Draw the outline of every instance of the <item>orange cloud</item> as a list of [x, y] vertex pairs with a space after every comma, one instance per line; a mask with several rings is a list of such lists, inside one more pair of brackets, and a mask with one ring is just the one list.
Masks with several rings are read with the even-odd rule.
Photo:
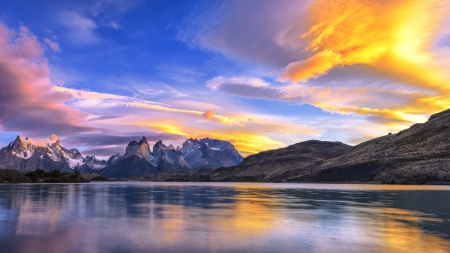
[[388, 72], [392, 72], [402, 80], [423, 79], [431, 82], [427, 86], [439, 90], [444, 78], [448, 81], [448, 76], [441, 70], [429, 65], [435, 57], [429, 51], [436, 34], [442, 30], [441, 22], [449, 13], [447, 0], [432, 0], [428, 1], [414, 0], [380, 1], [352, 0], [316, 0], [304, 14], [307, 19], [301, 22], [313, 24], [308, 31], [298, 36], [308, 42], [305, 50], [314, 53], [311, 57], [305, 60], [289, 63], [281, 76], [295, 82], [300, 81], [306, 81], [324, 74], [334, 67], [361, 64], [370, 65]]
[[208, 111], [202, 114], [202, 116], [208, 120], [211, 120], [214, 116], [214, 111], [210, 111], [212, 110]]

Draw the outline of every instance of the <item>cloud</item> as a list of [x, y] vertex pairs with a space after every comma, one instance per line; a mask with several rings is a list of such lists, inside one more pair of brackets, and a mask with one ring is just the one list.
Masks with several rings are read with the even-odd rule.
[[59, 43], [54, 42], [47, 38], [44, 38], [44, 42], [55, 52], [61, 52], [60, 48], [58, 44]]
[[[378, 84], [373, 87], [346, 87], [322, 85], [311, 86], [299, 84], [295, 85], [288, 84], [272, 85], [262, 80], [256, 80], [255, 78], [239, 77], [228, 78], [218, 77], [207, 82], [207, 86], [211, 89], [223, 92], [232, 95], [247, 98], [254, 98], [283, 101], [285, 102], [303, 104], [310, 104], [331, 112], [337, 112], [343, 114], [355, 114], [366, 115], [368, 120], [374, 122], [390, 124], [401, 128], [413, 123], [426, 121], [428, 115], [430, 106], [436, 106], [434, 100], [425, 98], [433, 98], [433, 95], [417, 92], [406, 92], [399, 90], [388, 90], [380, 89]], [[404, 105], [416, 105], [410, 107]]]
[[92, 19], [87, 17], [83, 14], [71, 11], [64, 11], [59, 16], [60, 23], [68, 29], [68, 36], [73, 43], [81, 45], [92, 44], [98, 42], [100, 39], [95, 32], [97, 26], [96, 22]]
[[122, 115], [104, 115], [98, 116], [94, 115], [90, 115], [87, 117], [87, 121], [99, 121], [112, 119], [116, 119], [124, 116]]
[[[447, 109], [450, 105], [449, 72], [448, 22], [450, 6], [446, 0], [417, 1], [320, 0], [298, 2], [280, 1], [276, 3], [246, 1], [245, 5], [238, 1], [226, 1], [212, 10], [194, 12], [192, 17], [186, 22], [187, 28], [180, 34], [180, 38], [191, 45], [214, 51], [238, 60], [254, 62], [270, 68], [263, 77], [217, 77], [205, 82], [209, 89], [231, 95], [248, 98], [276, 100], [291, 103], [310, 104], [330, 112], [335, 112], [345, 115], [363, 115], [368, 121], [396, 128], [403, 128], [413, 123], [425, 121], [430, 114]], [[268, 75], [274, 80], [270, 83], [264, 81]], [[250, 6], [256, 6], [254, 11], [250, 11]]]
[[211, 120], [214, 116], [214, 111], [208, 111], [202, 114], [202, 116], [208, 120]]
[[[195, 103], [189, 103], [189, 98], [184, 98], [177, 106], [130, 97], [111, 94], [77, 90], [61, 87], [53, 87], [57, 91], [71, 94], [73, 99], [69, 104], [90, 114], [88, 121], [94, 123], [99, 127], [109, 129], [113, 128], [119, 132], [135, 131], [139, 129], [143, 132], [148, 131], [160, 134], [171, 134], [171, 136], [199, 138], [207, 137], [230, 140], [234, 142], [241, 153], [248, 154], [272, 148], [282, 147], [286, 141], [292, 141], [292, 136], [300, 136], [304, 138], [321, 135], [324, 131], [320, 129], [297, 122], [293, 119], [263, 115], [242, 111], [230, 106], [229, 110], [225, 110], [220, 106], [199, 103], [194, 97]], [[220, 115], [217, 111], [206, 113], [199, 109], [207, 107], [216, 108], [221, 111]], [[255, 140], [247, 139], [253, 137], [257, 140], [266, 140], [264, 144], [256, 145]], [[271, 137], [267, 136], [266, 129], [271, 129]], [[205, 116], [209, 118], [208, 122], [204, 120]], [[109, 115], [112, 117], [98, 116], [100, 115]], [[216, 102], [221, 104], [221, 100]]]
[[[359, 64], [365, 64], [395, 75], [398, 79], [408, 83], [413, 80], [419, 80], [414, 85], [426, 86], [434, 90], [441, 90], [437, 86], [441, 85], [444, 77], [448, 82], [448, 77], [432, 63], [435, 58], [429, 50], [434, 42], [434, 38], [442, 29], [442, 20], [450, 13], [447, 1], [440, 0], [422, 1], [418, 0], [408, 1], [373, 1], [369, 2], [361, 0], [338, 0], [332, 1], [316, 0], [303, 15], [302, 22], [311, 24], [308, 31], [297, 36], [307, 41], [307, 45], [304, 49], [314, 54], [310, 58], [289, 63], [281, 76], [295, 82], [299, 81], [303, 82], [327, 73], [332, 68], [343, 66]], [[380, 13], [384, 13], [382, 18], [378, 18]]]
[[206, 86], [212, 90], [221, 91], [231, 95], [240, 96], [250, 98], [260, 98], [277, 99], [283, 96], [279, 89], [273, 87], [268, 83], [258, 78], [239, 77], [235, 77], [225, 78], [221, 76], [212, 79], [206, 82]]
[[29, 135], [47, 136], [54, 133], [63, 135], [81, 132], [87, 132], [95, 130], [95, 128], [86, 124], [84, 120], [87, 114], [65, 104], [65, 101], [70, 100], [71, 96], [66, 93], [55, 92], [52, 90], [53, 86], [49, 77], [49, 69], [47, 59], [42, 57], [43, 51], [37, 38], [25, 27], [20, 27], [18, 31], [11, 30], [4, 25], [0, 23], [0, 115], [0, 124], [3, 131], [13, 131], [26, 133]]
[[108, 28], [109, 27], [116, 30], [119, 29], [119, 26], [117, 22], [113, 21], [112, 21], [108, 24]]
[[[181, 108], [177, 106], [131, 97], [110, 94], [78, 90], [54, 86], [53, 90], [64, 93], [71, 94], [73, 99], [70, 103], [72, 105], [83, 110], [92, 111], [92, 107], [96, 109], [95, 113], [96, 115], [100, 114], [111, 113], [109, 109], [112, 108], [117, 108], [114, 112], [118, 112], [118, 107], [122, 110], [126, 110], [133, 113], [137, 111], [136, 109], [141, 109], [147, 111], [160, 112], [176, 114], [181, 115], [190, 115], [191, 117], [198, 118], [205, 112], [197, 110]], [[233, 118], [215, 114], [213, 118], [215, 122], [219, 122], [225, 125], [242, 125], [242, 121]]]
[[[297, 50], [298, 45], [294, 47], [288, 43], [284, 43], [278, 38], [281, 31], [294, 22], [297, 18], [299, 13], [302, 13], [311, 1], [299, 0], [257, 1], [247, 1], [231, 0], [222, 2], [216, 6], [201, 6], [195, 10], [189, 18], [187, 18], [183, 27], [178, 34], [178, 39], [185, 42], [194, 47], [198, 47], [210, 51], [220, 52], [231, 58], [241, 60], [247, 61], [264, 66], [279, 68], [283, 67], [290, 62], [303, 55], [303, 51]], [[296, 34], [289, 38], [295, 40], [297, 44], [301, 42]]]

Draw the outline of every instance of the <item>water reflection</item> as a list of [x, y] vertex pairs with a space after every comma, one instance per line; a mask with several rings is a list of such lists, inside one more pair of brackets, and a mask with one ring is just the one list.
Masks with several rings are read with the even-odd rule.
[[435, 186], [395, 186], [268, 184], [248, 184], [230, 183], [218, 184], [172, 183], [92, 183], [88, 184], [9, 184], [0, 186], [0, 242], [1, 252], [250, 252], [450, 252], [450, 204], [446, 201], [450, 196], [450, 188]]

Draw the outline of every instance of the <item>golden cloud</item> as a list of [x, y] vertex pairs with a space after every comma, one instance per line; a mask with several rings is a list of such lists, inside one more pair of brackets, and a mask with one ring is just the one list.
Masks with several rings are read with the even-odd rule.
[[305, 49], [315, 54], [305, 60], [290, 63], [285, 69], [282, 77], [295, 82], [308, 80], [325, 74], [334, 67], [361, 64], [373, 66], [395, 74], [405, 81], [409, 79], [426, 79], [431, 87], [438, 88], [436, 82], [440, 83], [445, 78], [448, 82], [448, 77], [442, 70], [437, 70], [435, 66], [430, 66], [435, 56], [429, 52], [436, 34], [442, 30], [442, 21], [449, 13], [447, 0], [433, 0], [427, 1], [413, 0], [378, 1], [356, 0], [316, 0], [303, 16], [308, 18], [302, 22], [313, 24], [308, 31], [299, 36], [309, 42]]

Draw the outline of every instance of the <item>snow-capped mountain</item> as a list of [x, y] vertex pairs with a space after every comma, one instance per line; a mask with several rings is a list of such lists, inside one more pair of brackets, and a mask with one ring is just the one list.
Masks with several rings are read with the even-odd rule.
[[92, 169], [94, 170], [98, 170], [103, 168], [107, 166], [107, 161], [103, 160], [99, 160], [94, 156], [87, 156], [85, 157], [84, 158], [84, 164], [88, 166]]
[[106, 161], [101, 161], [97, 160], [93, 157], [87, 156], [85, 159], [77, 149], [66, 149], [61, 143], [57, 135], [51, 135], [50, 137], [42, 140], [19, 136], [7, 146], [0, 150], [0, 167], [18, 169], [16, 170], [24, 171], [35, 170], [37, 167], [45, 170], [51, 170], [58, 169], [62, 171], [71, 171], [75, 168], [83, 166], [87, 166], [93, 169], [100, 169], [107, 166]]
[[116, 155], [112, 155], [108, 160], [106, 164], [109, 165], [115, 164], [115, 163], [123, 157], [123, 155], [119, 154], [114, 154]]
[[182, 147], [175, 147], [171, 144], [167, 146], [161, 140], [155, 143], [152, 152], [145, 136], [139, 141], [131, 141], [127, 146], [123, 155], [117, 154], [110, 157], [107, 161], [98, 159], [94, 156], [83, 157], [77, 149], [66, 149], [55, 134], [47, 138], [42, 140], [19, 136], [7, 146], [0, 150], [0, 168], [9, 168], [24, 171], [34, 170], [38, 168], [46, 170], [59, 170], [69, 172], [76, 168], [85, 172], [95, 172], [111, 177], [120, 177], [135, 176], [169, 170], [187, 170], [210, 169], [238, 165], [243, 159], [231, 143], [224, 141], [209, 138], [197, 140], [189, 139], [184, 142]]
[[208, 138], [198, 140], [196, 139], [187, 139], [180, 150], [183, 155], [185, 160], [195, 169], [207, 168], [212, 169], [223, 167], [233, 166], [241, 163], [244, 159], [230, 142], [226, 141]]
[[236, 165], [242, 162], [243, 158], [230, 142], [207, 138], [199, 140], [193, 139], [189, 139], [184, 142], [182, 147], [175, 148], [172, 144], [167, 146], [161, 140], [155, 143], [152, 152], [145, 136], [139, 141], [132, 141], [127, 145], [124, 156], [116, 155], [107, 160], [110, 165], [97, 172], [108, 177], [119, 177], [138, 176], [144, 174], [170, 170], [187, 170], [212, 169]]
[[158, 158], [157, 163], [157, 167], [159, 170], [176, 169], [191, 170], [193, 169], [185, 160], [181, 151], [175, 150], [174, 146], [171, 144], [168, 146], [164, 145], [160, 139], [153, 147], [153, 156]]
[[40, 168], [48, 170], [59, 169], [63, 171], [70, 171], [76, 167], [81, 166], [84, 162], [84, 158], [77, 149], [71, 149], [69, 150], [60, 143], [58, 136], [52, 134], [50, 137], [42, 140], [19, 136], [7, 146], [0, 150], [0, 163], [1, 167], [12, 168], [23, 171], [33, 170], [37, 168]]

